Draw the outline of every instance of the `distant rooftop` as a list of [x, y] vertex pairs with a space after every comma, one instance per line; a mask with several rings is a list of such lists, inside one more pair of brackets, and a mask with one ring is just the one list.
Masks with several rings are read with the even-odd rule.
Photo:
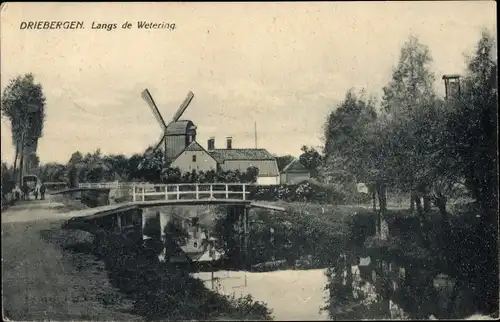
[[214, 158], [217, 162], [221, 163], [227, 160], [276, 160], [266, 149], [260, 149], [248, 148], [246, 149], [215, 149], [209, 152]]

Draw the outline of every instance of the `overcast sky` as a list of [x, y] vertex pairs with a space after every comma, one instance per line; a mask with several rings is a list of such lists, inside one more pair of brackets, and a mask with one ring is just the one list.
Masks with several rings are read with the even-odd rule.
[[[496, 6], [493, 1], [425, 2], [282, 3], [141, 3], [10, 3], [1, 9], [1, 83], [2, 93], [9, 79], [31, 71], [43, 86], [47, 101], [44, 135], [39, 141], [38, 150], [42, 163], [54, 161], [67, 162], [74, 151], [89, 152], [99, 147], [106, 154], [130, 154], [143, 152], [147, 146], [157, 141], [162, 131], [139, 93], [148, 87], [166, 121], [171, 118], [190, 89], [196, 95], [182, 118], [192, 120], [198, 127], [198, 140], [204, 147], [209, 136], [216, 136], [216, 146], [223, 147], [225, 136], [232, 136], [234, 148], [254, 148], [254, 119], [258, 130], [258, 147], [267, 148], [271, 153], [299, 155], [301, 145], [321, 145], [322, 129], [326, 116], [344, 96], [349, 88], [365, 89], [380, 98], [381, 89], [389, 80], [403, 43], [413, 34], [431, 49], [437, 89], [442, 92], [441, 76], [445, 73], [461, 73], [464, 69], [464, 54], [472, 52], [482, 30], [486, 27], [496, 33]], [[84, 20], [86, 30], [19, 30], [20, 22], [30, 20]], [[12, 164], [14, 156], [8, 120], [2, 118], [1, 138], [2, 160]], [[138, 30], [135, 22], [143, 20], [154, 22], [175, 22], [177, 30]], [[92, 21], [103, 23], [118, 23], [119, 28], [113, 31], [91, 30]], [[134, 23], [133, 29], [123, 31], [120, 27], [126, 20]]]

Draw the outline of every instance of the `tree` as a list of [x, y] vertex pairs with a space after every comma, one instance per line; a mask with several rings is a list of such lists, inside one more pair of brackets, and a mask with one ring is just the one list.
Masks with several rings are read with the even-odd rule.
[[276, 159], [278, 167], [278, 169], [280, 172], [289, 164], [296, 158], [290, 155], [285, 155], [283, 156], [277, 156]]
[[7, 193], [9, 193], [14, 189], [15, 185], [15, 181], [13, 172], [13, 168], [9, 167], [6, 163], [2, 161], [1, 164], [1, 191], [2, 203]]
[[36, 152], [38, 140], [42, 135], [45, 115], [45, 97], [41, 85], [35, 83], [33, 74], [22, 75], [11, 80], [5, 89], [2, 97], [1, 104], [2, 114], [9, 118], [11, 123], [12, 139], [15, 150], [14, 171], [16, 171], [18, 159], [20, 155], [20, 168], [24, 162], [23, 157], [26, 152]]
[[370, 147], [368, 134], [374, 134], [368, 132], [368, 126], [376, 120], [376, 113], [372, 100], [366, 100], [362, 95], [358, 98], [353, 90], [349, 90], [346, 94], [344, 99], [336, 109], [329, 114], [325, 127], [324, 162], [330, 167], [331, 175], [345, 182], [367, 182], [369, 167], [367, 163], [370, 160], [368, 155]]
[[462, 97], [454, 102], [457, 106], [453, 111], [452, 121], [450, 122], [448, 132], [455, 134], [452, 138], [454, 146], [451, 152], [459, 158], [461, 167], [456, 170], [465, 178], [465, 184], [475, 198], [486, 215], [482, 217], [496, 227], [498, 191], [497, 126], [497, 106], [498, 102], [497, 81], [497, 64], [496, 59], [493, 55], [494, 39], [488, 32], [483, 32], [473, 56], [468, 59], [468, 72], [463, 83]]
[[[391, 120], [395, 121], [406, 120], [417, 113], [422, 106], [432, 105], [436, 97], [433, 87], [435, 78], [430, 69], [432, 58], [428, 47], [420, 43], [417, 37], [410, 36], [409, 40], [402, 47], [398, 64], [393, 72], [391, 81], [383, 89], [384, 93], [382, 103], [383, 109]], [[418, 184], [415, 181], [409, 191], [412, 195], [410, 204], [413, 210], [414, 202], [417, 197], [415, 189]], [[420, 185], [423, 191], [419, 192], [424, 194], [424, 208], [428, 209], [429, 200], [425, 192], [427, 187]], [[417, 138], [408, 134], [408, 146], [412, 146], [410, 139], [416, 140]], [[414, 179], [414, 175], [411, 171], [407, 171], [406, 174], [409, 179]], [[415, 163], [409, 167], [415, 167]]]
[[159, 150], [152, 153], [145, 154], [142, 159], [138, 166], [138, 170], [137, 175], [142, 178], [149, 182], [154, 183], [160, 183], [162, 179], [162, 172], [165, 165], [163, 159], [163, 152]]
[[61, 182], [66, 181], [65, 172], [66, 174], [66, 166], [62, 164], [56, 163], [48, 163], [39, 166], [36, 171], [37, 175], [42, 182]]
[[70, 187], [73, 188], [78, 187], [78, 185], [80, 181], [80, 172], [82, 168], [83, 156], [78, 150], [71, 155], [70, 160], [69, 160], [67, 165], [66, 176]]
[[251, 166], [252, 167], [248, 167], [245, 173], [241, 174], [240, 178], [240, 182], [251, 183], [256, 183], [259, 174], [259, 170], [257, 167]]
[[311, 171], [311, 177], [317, 177], [318, 175], [319, 167], [321, 166], [322, 162], [322, 156], [315, 148], [311, 147], [304, 146], [300, 149], [304, 152], [300, 155], [299, 160], [304, 167]]

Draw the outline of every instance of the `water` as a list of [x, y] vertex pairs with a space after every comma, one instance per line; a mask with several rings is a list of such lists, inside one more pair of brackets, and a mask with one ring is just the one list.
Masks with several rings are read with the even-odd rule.
[[404, 319], [453, 318], [460, 314], [467, 315], [466, 308], [471, 299], [466, 287], [458, 285], [456, 281], [443, 274], [439, 274], [432, 270], [409, 264], [405, 266], [399, 265], [394, 262], [370, 257], [359, 257], [350, 259], [343, 255], [335, 267], [327, 269], [328, 281], [327, 286], [330, 292], [330, 296], [326, 306], [331, 319]]

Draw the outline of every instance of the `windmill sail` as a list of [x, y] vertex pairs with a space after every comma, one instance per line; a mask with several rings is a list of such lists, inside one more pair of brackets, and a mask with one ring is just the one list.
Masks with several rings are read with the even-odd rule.
[[162, 148], [163, 142], [164, 144], [165, 136], [162, 136], [158, 142], [154, 145], [153, 151], [157, 151], [158, 149]]
[[141, 97], [147, 102], [151, 109], [154, 115], [162, 128], [163, 131], [165, 131], [167, 126], [160, 113], [151, 95], [148, 90], [149, 89], [145, 89], [141, 94]]
[[186, 98], [183, 102], [174, 116], [172, 121], [174, 122], [178, 121], [186, 109], [189, 105], [194, 96], [193, 92], [191, 91], [190, 90]]

